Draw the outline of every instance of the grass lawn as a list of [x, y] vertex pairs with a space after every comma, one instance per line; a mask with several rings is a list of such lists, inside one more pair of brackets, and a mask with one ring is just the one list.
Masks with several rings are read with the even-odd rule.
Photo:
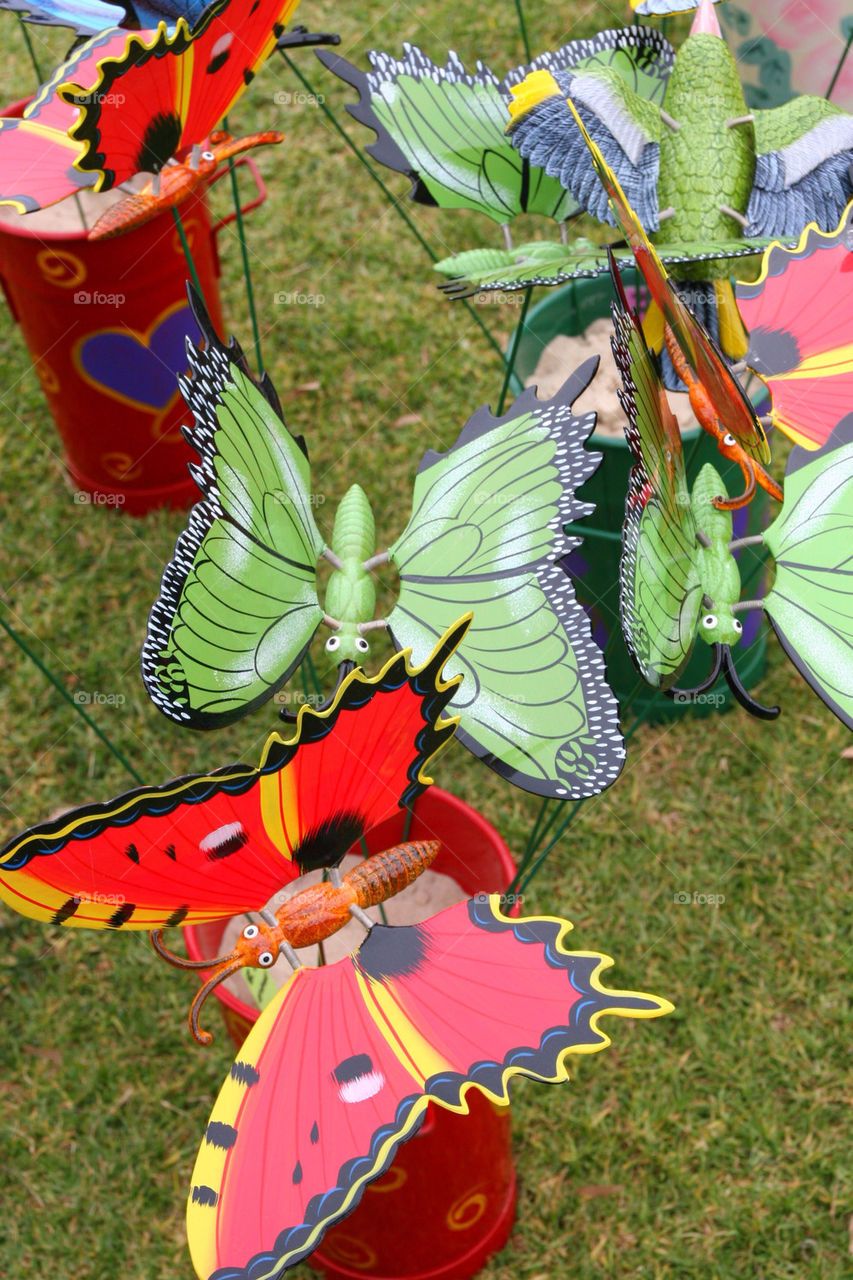
[[[759, 698], [784, 707], [778, 722], [760, 723], [740, 711], [638, 728], [619, 782], [585, 805], [526, 893], [525, 912], [559, 913], [575, 921], [574, 945], [614, 955], [613, 985], [651, 990], [672, 999], [677, 1012], [658, 1023], [608, 1023], [615, 1045], [603, 1054], [579, 1060], [571, 1087], [517, 1086], [513, 1111], [520, 1188], [518, 1219], [510, 1242], [482, 1273], [490, 1280], [621, 1277], [839, 1278], [850, 1273], [848, 1223], [853, 1215], [849, 1134], [851, 903], [849, 734], [809, 691], [772, 639]], [[144, 937], [42, 927], [0, 907], [3, 1070], [0, 1074], [0, 1270], [11, 1280], [190, 1280], [183, 1207], [197, 1145], [233, 1052], [223, 1030], [207, 1051], [190, 1043], [183, 1019], [193, 987], [156, 958]], [[284, 64], [274, 60], [255, 79], [232, 117], [235, 129], [281, 128], [286, 143], [257, 155], [270, 195], [247, 229], [265, 358], [292, 430], [309, 440], [321, 529], [356, 478], [375, 502], [378, 545], [386, 545], [406, 521], [413, 473], [425, 448], [446, 449], [476, 406], [499, 397], [502, 366], [472, 315], [437, 293], [427, 256]], [[276, 719], [269, 707], [212, 736], [175, 728], [148, 703], [137, 670], [145, 620], [185, 516], [161, 511], [140, 519], [74, 501], [64, 479], [58, 441], [18, 329], [3, 313], [0, 364], [0, 488], [3, 504], [0, 610], [69, 691], [108, 697], [87, 709], [148, 783], [238, 759], [255, 760]], [[124, 769], [12, 641], [0, 640], [0, 794], [3, 840], [64, 808], [110, 797], [132, 785]], [[473, 13], [447, 1], [375, 8], [305, 0], [297, 17], [315, 30], [340, 30], [344, 57], [364, 66], [366, 48], [396, 50], [406, 38], [440, 60], [448, 47], [502, 71], [524, 59], [514, 6], [506, 0]], [[520, 852], [539, 808], [453, 745], [435, 779], [481, 810]], [[627, 5], [550, 2], [527, 6], [533, 52], [628, 21]], [[486, 219], [405, 205], [437, 256], [500, 239]], [[221, 239], [223, 301], [229, 327], [252, 348], [239, 248], [231, 229]], [[14, 16], [3, 14], [8, 101], [32, 92], [34, 81]], [[292, 56], [354, 138], [370, 140], [342, 111], [353, 95], [304, 51]], [[507, 343], [518, 307], [494, 304], [474, 308], [499, 343]], [[68, 36], [30, 27], [43, 66], [55, 65]], [[322, 305], [279, 305], [279, 292], [323, 296]], [[408, 190], [405, 178], [383, 174], [397, 196]], [[212, 200], [225, 213], [225, 183]]]

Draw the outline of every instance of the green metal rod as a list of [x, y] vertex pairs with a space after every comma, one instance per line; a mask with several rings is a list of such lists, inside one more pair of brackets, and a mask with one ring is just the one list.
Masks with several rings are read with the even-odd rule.
[[525, 292], [520, 318], [514, 334], [510, 350], [505, 358], [506, 367], [504, 379], [498, 403], [497, 416], [503, 415], [506, 396], [513, 373], [516, 359], [532, 294], [532, 288], [528, 287]]
[[525, 51], [525, 56], [528, 63], [531, 61], [531, 49], [525, 22], [521, 0], [515, 0], [515, 5], [518, 17], [520, 30]]
[[[236, 167], [233, 157], [229, 157], [228, 163], [230, 174], [236, 224], [243, 263], [247, 298], [253, 332], [254, 343], [259, 376], [263, 377], [264, 371], [259, 329], [247, 247], [245, 236], [243, 216], [239, 194]], [[228, 129], [227, 116], [223, 121], [224, 129]]]
[[565, 532], [571, 534], [575, 534], [579, 536], [597, 538], [610, 541], [622, 542], [622, 533], [591, 527], [584, 525], [570, 524], [563, 527]]
[[828, 89], [825, 95], [825, 99], [829, 100], [835, 87], [837, 81], [853, 42], [853, 26], [851, 26], [851, 30], [849, 35], [843, 52], [834, 72]]
[[[412, 220], [379, 175], [368, 162], [326, 104], [323, 96], [315, 93], [313, 86], [292, 61], [284, 49], [278, 49], [286, 64], [294, 73], [306, 89], [316, 100], [329, 121], [374, 181], [381, 189], [395, 210], [403, 220], [434, 264], [438, 259]], [[504, 359], [503, 351], [479, 315], [466, 298], [461, 300], [470, 315], [475, 321], [495, 351]]]
[[172, 214], [179, 236], [193, 285], [199, 297], [206, 303], [200, 282], [185, 232], [179, 209], [172, 206]]
[[[528, 868], [520, 866], [509, 891], [518, 892], [523, 892], [537, 873], [547, 857], [568, 829], [585, 800], [578, 800], [570, 812], [560, 824], [550, 841]], [[640, 725], [645, 721], [651, 710], [651, 704], [649, 702], [641, 715], [633, 723], [624, 736], [626, 746]], [[644, 682], [638, 681], [638, 688]], [[635, 689], [630, 696], [634, 696]]]
[[111, 741], [91, 718], [80, 703], [76, 701], [61, 682], [41, 660], [23, 639], [1, 615], [0, 624], [10, 637], [75, 711], [93, 731], [137, 783], [144, 785], [143, 779], [126, 759], [120, 750]]
[[18, 17], [20, 27], [23, 34], [32, 65], [36, 74], [39, 86], [44, 83], [44, 77], [42, 73], [32, 43], [27, 26], [19, 12]]

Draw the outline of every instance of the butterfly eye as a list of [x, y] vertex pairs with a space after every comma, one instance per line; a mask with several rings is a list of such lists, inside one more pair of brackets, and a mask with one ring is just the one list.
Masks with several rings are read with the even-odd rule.
[[739, 634], [741, 634], [743, 629], [742, 624], [738, 619], [733, 619], [733, 627], [735, 631]]
[[253, 939], [258, 935], [259, 931], [258, 926], [254, 924], [248, 924], [243, 931], [243, 936], [247, 939]]
[[328, 638], [325, 644], [325, 650], [328, 652], [335, 652], [340, 646], [340, 637], [333, 635]]
[[259, 966], [265, 968], [270, 967], [273, 965], [275, 958], [271, 951], [266, 951], [257, 956], [257, 962]]
[[215, 153], [209, 150], [202, 152], [201, 159], [207, 162], [211, 162], [215, 160]]
[[709, 630], [715, 628], [718, 622], [718, 618], [715, 614], [709, 613], [702, 618], [701, 624], [704, 628]]
[[723, 437], [722, 442], [726, 447], [736, 446], [737, 442], [733, 434], [727, 431]]
[[358, 651], [362, 653], [366, 653], [369, 652], [369, 643], [362, 637], [358, 637], [355, 642], [355, 646]]

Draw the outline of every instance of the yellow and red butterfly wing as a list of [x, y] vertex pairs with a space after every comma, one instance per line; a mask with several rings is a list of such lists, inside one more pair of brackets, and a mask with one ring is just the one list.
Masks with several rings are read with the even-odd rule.
[[320, 713], [304, 707], [292, 740], [271, 736], [257, 769], [235, 764], [207, 775], [177, 779], [157, 789], [138, 789], [104, 805], [88, 805], [21, 834], [0, 851], [0, 897], [24, 916], [76, 927], [147, 929], [225, 917], [263, 906], [280, 887], [312, 867], [334, 865], [360, 836], [414, 798], [430, 781], [424, 768], [453, 735], [457, 721], [440, 716], [459, 681], [443, 682], [440, 669], [464, 630], [464, 623], [451, 630], [422, 667], [409, 667], [407, 650], [397, 655], [372, 679], [356, 669], [341, 684], [330, 707]]
[[508, 1101], [508, 1083], [516, 1074], [554, 1083], [568, 1078], [565, 1060], [571, 1052], [592, 1052], [610, 1043], [596, 1023], [605, 1013], [644, 1018], [667, 1012], [672, 1006], [654, 996], [603, 989], [597, 975], [610, 961], [597, 953], [568, 952], [562, 940], [570, 925], [552, 916], [512, 920], [500, 913], [498, 897], [483, 896], [448, 909], [419, 926], [375, 926], [355, 956], [320, 970], [300, 970], [264, 1010], [239, 1055], [215, 1105], [195, 1167], [188, 1205], [188, 1234], [193, 1262], [201, 1280], [244, 1280], [279, 1273], [314, 1251], [326, 1228], [356, 1206], [367, 1183], [387, 1169], [399, 1144], [414, 1133], [430, 1099], [459, 1113], [468, 1110], [464, 1095], [473, 1087], [502, 1102]]
[[140, 171], [155, 171], [179, 151], [205, 139], [235, 103], [268, 55], [299, 0], [225, 0], [209, 9], [193, 32], [181, 18], [170, 33], [162, 23], [157, 30], [129, 34], [125, 48], [116, 56], [100, 59], [98, 79], [84, 96], [70, 78], [58, 91], [65, 100], [82, 100], [85, 105], [71, 134], [84, 150], [76, 166], [83, 172], [105, 173], [104, 186], [116, 185]]
[[813, 222], [804, 230], [797, 245], [789, 250], [776, 243], [765, 252], [760, 275], [754, 283], [737, 282], [737, 304], [750, 334], [746, 363], [764, 379], [772, 395], [772, 422], [793, 440], [809, 450], [817, 449], [826, 443], [835, 427], [853, 408], [853, 290], [853, 202], [834, 232], [823, 234]]
[[81, 174], [73, 166], [82, 155], [84, 147], [68, 134], [79, 117], [79, 107], [57, 95], [58, 86], [71, 77], [85, 86], [98, 80], [98, 60], [123, 52], [128, 39], [128, 32], [113, 28], [89, 40], [43, 84], [21, 117], [4, 117], [0, 122], [0, 204], [10, 204], [22, 213], [48, 206], [87, 186], [98, 187], [98, 173]]

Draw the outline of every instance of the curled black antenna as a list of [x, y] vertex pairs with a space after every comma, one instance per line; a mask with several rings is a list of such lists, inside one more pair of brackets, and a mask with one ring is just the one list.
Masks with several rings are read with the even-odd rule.
[[694, 701], [714, 685], [723, 667], [723, 650], [729, 651], [727, 646], [715, 642], [712, 646], [712, 664], [708, 675], [702, 683], [691, 689], [684, 689], [672, 687], [664, 692], [678, 704], [685, 704]]
[[767, 707], [754, 700], [741, 682], [733, 661], [730, 646], [723, 645], [723, 672], [727, 682], [735, 698], [742, 707], [753, 716], [770, 721], [778, 717], [781, 709], [779, 706]]
[[[349, 660], [345, 660], [338, 665], [338, 674], [335, 687], [331, 694], [321, 703], [312, 708], [317, 711], [324, 711], [331, 705], [340, 686], [346, 677], [356, 668], [357, 664]], [[295, 724], [298, 718], [298, 711], [292, 711], [286, 706], [282, 706], [279, 712], [280, 719], [289, 724]]]

